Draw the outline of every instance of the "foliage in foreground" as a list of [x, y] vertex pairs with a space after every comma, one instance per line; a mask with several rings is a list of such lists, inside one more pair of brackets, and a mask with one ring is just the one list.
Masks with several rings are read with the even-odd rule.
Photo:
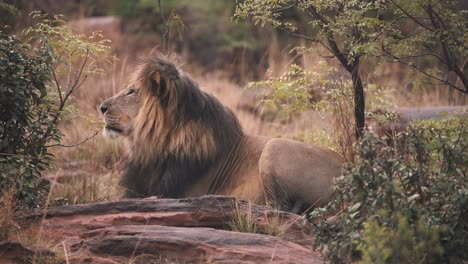
[[46, 84], [49, 80], [52, 70], [50, 63], [50, 57], [45, 49], [37, 50], [34, 55], [28, 55], [32, 47], [23, 43], [14, 36], [7, 35], [0, 30], [0, 160], [0, 190], [4, 191], [14, 188], [18, 190], [16, 198], [29, 205], [33, 205], [44, 196], [44, 186], [39, 179], [38, 175], [51, 164], [51, 157], [45, 146], [50, 140], [57, 139], [60, 135], [56, 124], [52, 123], [49, 117], [53, 102], [47, 101], [47, 93]]
[[44, 202], [48, 189], [48, 182], [41, 178], [41, 173], [52, 166], [53, 157], [49, 150], [54, 146], [60, 146], [62, 135], [58, 127], [62, 119], [72, 110], [67, 103], [75, 91], [81, 87], [88, 74], [99, 73], [98, 60], [108, 59], [106, 42], [98, 33], [90, 36], [77, 35], [61, 20], [57, 17], [51, 19], [35, 11], [32, 17], [41, 19], [35, 26], [27, 29], [23, 32], [24, 40], [0, 31], [0, 185], [0, 193], [14, 188], [15, 194], [15, 199], [18, 205], [29, 207], [41, 206]]
[[[325, 207], [313, 212], [311, 216], [317, 227], [316, 243], [327, 245], [326, 258], [334, 263], [340, 263], [360, 260], [367, 263], [460, 263], [468, 258], [468, 218], [468, 181], [467, 177], [468, 151], [468, 119], [453, 117], [447, 119], [423, 121], [412, 124], [407, 132], [397, 134], [390, 146], [386, 138], [378, 138], [368, 133], [359, 144], [357, 162], [347, 167], [344, 176], [336, 180], [336, 199]], [[325, 221], [330, 213], [336, 214], [336, 221]]]

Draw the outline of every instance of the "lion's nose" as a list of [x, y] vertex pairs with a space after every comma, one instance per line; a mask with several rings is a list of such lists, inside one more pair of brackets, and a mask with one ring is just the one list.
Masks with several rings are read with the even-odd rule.
[[106, 106], [103, 102], [103, 104], [101, 104], [100, 109], [103, 115], [104, 114], [106, 113], [108, 109], [107, 104]]

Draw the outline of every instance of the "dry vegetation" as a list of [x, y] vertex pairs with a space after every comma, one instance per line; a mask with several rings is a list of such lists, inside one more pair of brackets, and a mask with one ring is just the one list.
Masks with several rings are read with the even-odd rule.
[[[131, 45], [116, 43], [115, 47], [121, 47], [113, 65], [108, 67], [102, 75], [90, 77], [72, 99], [72, 104], [78, 111], [66, 118], [61, 127], [64, 134], [63, 145], [69, 145], [73, 147], [56, 147], [52, 150], [56, 158], [56, 167], [48, 172], [43, 176], [53, 181], [48, 205], [65, 205], [96, 202], [117, 199], [121, 191], [117, 183], [120, 173], [120, 163], [125, 151], [124, 141], [106, 141], [99, 132], [94, 136], [102, 127], [101, 117], [98, 109], [101, 102], [126, 86], [129, 75], [134, 69], [139, 57], [149, 53], [153, 43], [149, 40], [148, 50], [138, 51]], [[244, 105], [255, 108], [258, 100], [253, 92], [244, 90], [245, 85], [237, 83], [229, 79], [230, 73], [218, 72], [203, 72], [202, 66], [182, 61], [182, 68], [191, 74], [204, 90], [215, 95], [235, 112], [246, 133], [278, 137], [286, 137], [310, 143], [325, 145], [330, 144], [329, 135], [333, 134], [334, 126], [341, 133], [352, 130], [348, 105], [336, 110], [342, 111], [335, 120], [329, 113], [321, 113], [308, 111], [287, 120], [265, 120], [260, 114], [245, 110]], [[370, 77], [377, 71], [381, 77], [378, 81], [386, 86], [389, 90], [398, 89], [398, 92], [393, 92], [388, 103], [397, 106], [429, 106], [459, 104], [466, 104], [466, 96], [457, 97], [449, 90], [431, 89], [410, 93], [405, 89], [401, 89], [402, 84], [410, 83], [412, 76], [400, 67], [392, 65], [371, 69], [363, 69]], [[41, 237], [40, 230], [23, 230], [16, 228], [13, 219], [14, 202], [10, 192], [4, 192], [0, 200], [0, 238], [16, 240], [23, 243], [39, 242], [47, 246], [47, 238]], [[247, 232], [256, 232], [258, 227], [251, 215], [244, 216], [239, 210], [233, 220], [231, 229]], [[265, 232], [274, 235], [280, 235], [284, 233], [283, 227], [278, 226], [279, 220], [272, 216]], [[303, 57], [303, 64], [313, 69], [322, 58], [315, 56]], [[289, 61], [283, 60], [282, 65], [271, 65], [275, 69], [287, 69]], [[352, 140], [346, 133], [341, 135], [344, 139], [344, 145], [349, 147]], [[55, 263], [54, 260], [43, 261], [39, 255], [35, 263]], [[92, 139], [75, 146], [73, 146], [91, 135]], [[136, 258], [130, 263], [140, 263]], [[120, 32], [110, 32], [119, 36]], [[336, 66], [332, 61], [328, 61], [332, 66]], [[272, 47], [279, 44], [271, 43]]]

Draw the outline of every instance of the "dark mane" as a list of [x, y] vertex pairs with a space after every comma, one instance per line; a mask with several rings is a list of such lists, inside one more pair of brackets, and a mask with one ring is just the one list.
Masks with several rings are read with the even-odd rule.
[[133, 85], [139, 86], [142, 92], [142, 105], [139, 113], [134, 123], [134, 133], [130, 146], [130, 150], [121, 181], [121, 185], [125, 188], [127, 197], [139, 197], [156, 196], [176, 198], [183, 197], [187, 186], [195, 182], [202, 176], [207, 174], [209, 168], [218, 162], [220, 157], [229, 152], [233, 146], [241, 140], [243, 133], [238, 120], [230, 109], [222, 105], [220, 101], [213, 96], [202, 91], [194, 81], [163, 56], [146, 59], [138, 69], [133, 81]]

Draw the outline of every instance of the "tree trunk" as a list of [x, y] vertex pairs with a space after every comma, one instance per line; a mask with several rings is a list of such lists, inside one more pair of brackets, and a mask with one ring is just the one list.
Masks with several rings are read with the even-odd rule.
[[354, 95], [354, 106], [355, 128], [355, 134], [357, 139], [361, 138], [363, 134], [365, 126], [365, 98], [363, 84], [359, 72], [359, 61], [357, 61], [352, 68], [352, 72], [351, 73], [353, 85]]

